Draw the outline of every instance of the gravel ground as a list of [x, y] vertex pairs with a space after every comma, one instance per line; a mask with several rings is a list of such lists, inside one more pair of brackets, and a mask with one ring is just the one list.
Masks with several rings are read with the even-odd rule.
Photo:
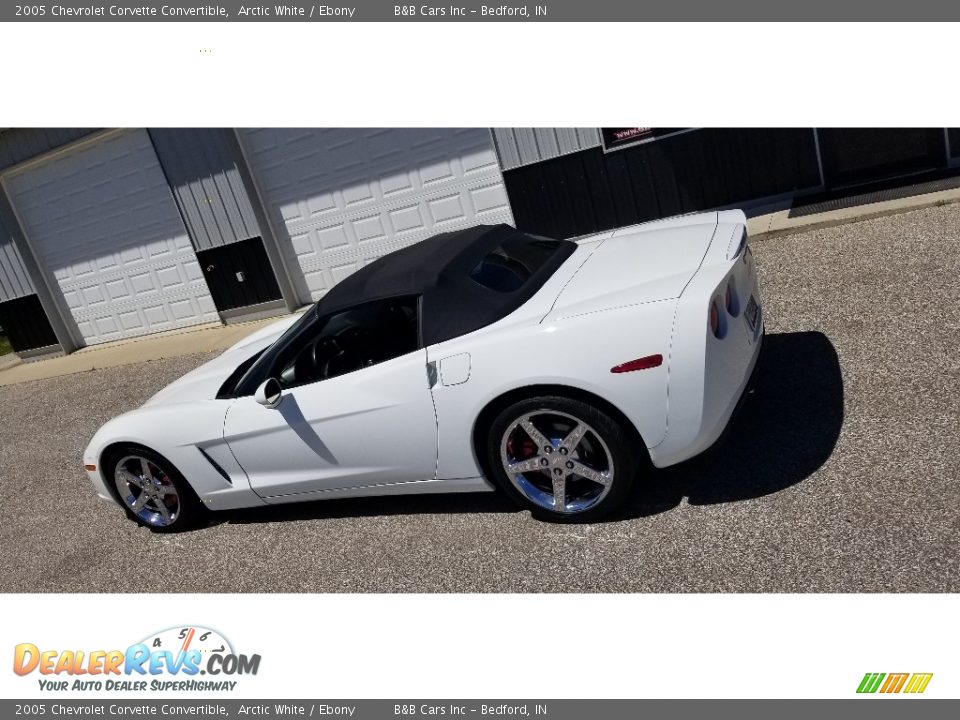
[[655, 475], [621, 518], [591, 526], [555, 526], [535, 521], [494, 494], [331, 501], [220, 515], [209, 528], [175, 536], [157, 536], [123, 519], [119, 510], [96, 500], [79, 466], [83, 445], [102, 422], [134, 406], [208, 357], [194, 356], [0, 388], [1, 590], [18, 592], [217, 591], [520, 591], [881, 592], [960, 591], [960, 423], [958, 339], [960, 323], [960, 205], [930, 209], [754, 243], [763, 289], [769, 338], [756, 392], [747, 402], [726, 444], [705, 457]]

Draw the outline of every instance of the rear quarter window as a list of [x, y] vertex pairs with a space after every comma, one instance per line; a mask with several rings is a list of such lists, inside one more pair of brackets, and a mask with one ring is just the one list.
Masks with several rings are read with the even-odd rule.
[[518, 290], [524, 286], [534, 274], [550, 260], [564, 243], [563, 241], [520, 235], [514, 235], [482, 259], [470, 272], [470, 278], [481, 285], [497, 292], [510, 293]]

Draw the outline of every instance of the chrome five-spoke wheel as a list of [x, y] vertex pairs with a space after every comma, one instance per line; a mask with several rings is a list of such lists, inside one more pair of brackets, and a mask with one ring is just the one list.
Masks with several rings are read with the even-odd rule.
[[114, 472], [114, 480], [120, 499], [133, 514], [146, 524], [155, 527], [165, 527], [174, 524], [181, 513], [181, 499], [176, 486], [167, 473], [153, 460], [137, 455], [126, 455], [117, 462]]
[[559, 514], [582, 513], [600, 504], [613, 486], [615, 469], [613, 455], [600, 433], [585, 421], [569, 413], [550, 408], [526, 413], [510, 422], [503, 434], [500, 445], [500, 458], [504, 472], [514, 488], [535, 506]]

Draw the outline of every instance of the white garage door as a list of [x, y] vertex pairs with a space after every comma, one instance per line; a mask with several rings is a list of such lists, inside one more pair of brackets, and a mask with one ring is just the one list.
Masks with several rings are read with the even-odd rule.
[[85, 343], [94, 344], [218, 320], [218, 315], [169, 188], [145, 130], [119, 132], [4, 177], [9, 197], [41, 262], [56, 279]]
[[512, 216], [489, 132], [484, 129], [253, 129], [241, 131], [244, 148], [270, 212], [301, 300], [316, 300], [335, 284], [370, 260], [438, 233], [479, 224], [513, 223]]

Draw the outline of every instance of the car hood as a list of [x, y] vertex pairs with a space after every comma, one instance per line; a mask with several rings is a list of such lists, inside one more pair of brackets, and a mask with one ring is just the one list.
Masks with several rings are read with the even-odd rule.
[[582, 263], [561, 291], [554, 304], [552, 315], [556, 319], [622, 306], [677, 298], [701, 265], [713, 238], [719, 222], [743, 221], [742, 213], [736, 211], [720, 213], [714, 212], [697, 214], [623, 228], [577, 241], [580, 246], [591, 249], [591, 253]]
[[144, 406], [149, 406], [214, 399], [221, 386], [239, 365], [274, 342], [295, 322], [300, 318], [299, 314], [294, 314], [258, 330], [226, 350], [219, 356], [188, 373], [158, 392], [146, 402]]

